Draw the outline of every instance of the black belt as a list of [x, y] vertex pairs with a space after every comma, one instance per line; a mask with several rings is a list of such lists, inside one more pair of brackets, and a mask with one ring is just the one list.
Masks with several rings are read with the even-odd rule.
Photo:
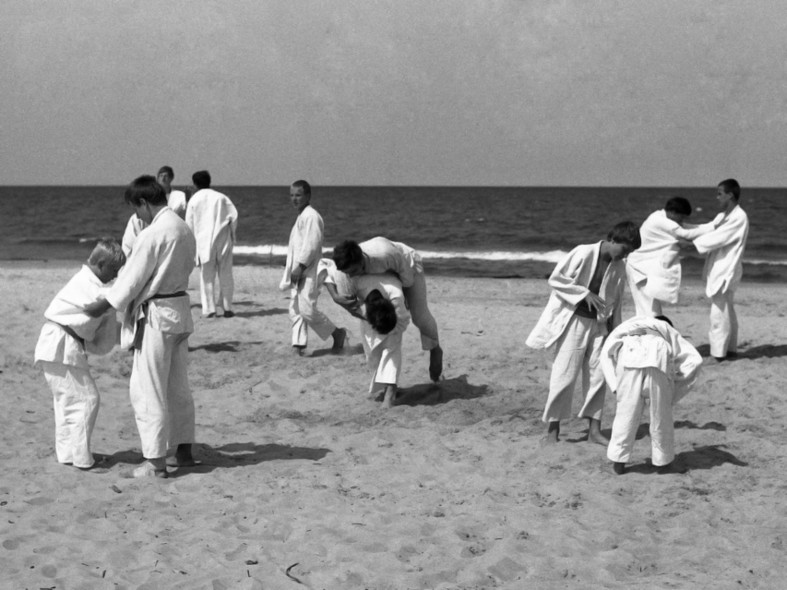
[[178, 291], [178, 292], [166, 294], [156, 294], [150, 297], [149, 300], [156, 299], [162, 299], [180, 297], [188, 295], [187, 291]]
[[83, 338], [82, 338], [70, 327], [48, 319], [49, 322], [58, 326], [70, 336], [74, 339], [83, 347], [85, 346], [85, 342]]

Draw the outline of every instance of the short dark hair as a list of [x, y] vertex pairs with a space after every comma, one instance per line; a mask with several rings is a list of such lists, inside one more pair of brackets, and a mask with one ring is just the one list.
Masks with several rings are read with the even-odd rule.
[[659, 315], [655, 316], [655, 319], [666, 322], [667, 323], [672, 327], [674, 327], [672, 322], [667, 316], [663, 315]]
[[690, 203], [686, 198], [679, 196], [674, 196], [667, 201], [664, 207], [665, 211], [674, 213], [686, 216], [690, 216], [692, 212], [692, 207]]
[[211, 184], [211, 178], [210, 173], [206, 170], [196, 171], [192, 176], [192, 181], [195, 187], [199, 189], [209, 188]]
[[364, 301], [366, 309], [366, 320], [375, 331], [381, 335], [385, 335], [389, 333], [396, 327], [397, 321], [397, 317], [395, 307], [389, 300], [385, 299], [378, 290], [373, 290], [367, 296]]
[[150, 175], [141, 175], [130, 183], [125, 190], [124, 198], [126, 203], [136, 207], [141, 206], [143, 198], [150, 205], [167, 205], [167, 197], [165, 189], [157, 182], [156, 178]]
[[169, 179], [174, 179], [174, 172], [173, 170], [170, 166], [166, 165], [160, 168], [157, 174], [157, 176], [163, 174], [161, 173], [165, 173], [171, 178]]
[[295, 188], [301, 188], [305, 196], [311, 194], [311, 189], [310, 185], [307, 181], [303, 180], [297, 180], [290, 185]]
[[343, 271], [353, 265], [363, 261], [363, 252], [358, 243], [352, 240], [346, 240], [334, 247], [333, 254], [333, 259], [338, 270]]
[[625, 221], [615, 225], [609, 233], [607, 237], [607, 240], [617, 243], [627, 244], [634, 250], [638, 249], [641, 245], [641, 239], [639, 229], [637, 225], [630, 221]]
[[731, 178], [722, 181], [718, 185], [725, 193], [732, 194], [735, 201], [738, 202], [740, 198], [741, 189], [739, 184], [737, 180]]

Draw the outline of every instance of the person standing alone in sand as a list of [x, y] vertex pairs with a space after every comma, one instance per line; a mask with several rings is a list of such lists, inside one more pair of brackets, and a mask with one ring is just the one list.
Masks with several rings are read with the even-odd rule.
[[138, 236], [124, 270], [103, 298], [85, 308], [88, 314], [96, 318], [112, 308], [125, 313], [120, 346], [133, 349], [134, 355], [129, 387], [131, 402], [140, 436], [144, 463], [133, 472], [135, 477], [153, 476], [167, 478], [167, 451], [176, 448], [172, 463], [179, 466], [195, 465], [191, 450], [195, 435], [195, 408], [188, 381], [188, 338], [193, 329], [188, 288], [190, 274], [195, 264], [196, 246], [193, 234], [184, 221], [167, 206], [165, 191], [152, 176], [144, 175], [134, 180], [125, 190], [125, 200], [148, 226]]
[[631, 222], [623, 222], [614, 226], [605, 240], [597, 243], [577, 246], [556, 266], [548, 281], [552, 291], [545, 309], [525, 342], [530, 348], [554, 350], [548, 397], [542, 420], [549, 425], [544, 443], [551, 444], [559, 441], [560, 421], [570, 418], [575, 384], [581, 372], [585, 399], [578, 416], [589, 420], [588, 441], [606, 445], [610, 442], [600, 431], [605, 392], [604, 377], [599, 364], [600, 351], [607, 333], [621, 322], [621, 308], [625, 282], [625, 257], [640, 246], [641, 242], [637, 226]]
[[[201, 303], [203, 316], [210, 318], [215, 317], [217, 304], [223, 308], [225, 318], [233, 318], [232, 302], [234, 291], [233, 262], [233, 249], [238, 220], [238, 214], [236, 208], [227, 196], [210, 188], [211, 176], [207, 170], [193, 173], [192, 179], [196, 191], [189, 201], [186, 211], [185, 220], [195, 237], [197, 248], [197, 264], [200, 268]], [[214, 285], [218, 273], [219, 288], [218, 298], [214, 292]]]
[[308, 328], [312, 328], [323, 341], [332, 336], [333, 342], [332, 349], [336, 351], [341, 350], [347, 335], [344, 329], [336, 327], [317, 307], [320, 285], [317, 277], [318, 265], [322, 255], [323, 233], [323, 220], [319, 213], [310, 205], [311, 195], [311, 186], [304, 180], [298, 180], [290, 186], [290, 200], [298, 215], [290, 233], [287, 256], [283, 277], [279, 286], [281, 290], [289, 290], [291, 295], [289, 310], [289, 315], [292, 325], [292, 347], [295, 354], [301, 357], [308, 343]]
[[748, 235], [749, 225], [748, 217], [739, 204], [741, 191], [739, 183], [734, 179], [726, 179], [717, 186], [717, 200], [721, 211], [713, 221], [715, 229], [695, 239], [694, 245], [699, 253], [707, 256], [703, 273], [706, 283], [706, 296], [711, 299], [709, 338], [710, 354], [719, 362], [737, 354], [738, 323], [734, 305], [734, 295], [742, 277], [742, 260]]

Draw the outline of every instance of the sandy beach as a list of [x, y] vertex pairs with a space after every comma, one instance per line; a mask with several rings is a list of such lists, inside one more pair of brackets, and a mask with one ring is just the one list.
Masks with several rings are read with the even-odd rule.
[[[369, 379], [355, 321], [323, 294], [321, 309], [352, 333], [344, 354], [336, 356], [312, 332], [307, 357], [296, 359], [289, 348], [288, 295], [277, 290], [278, 268], [236, 267], [236, 318], [201, 319], [196, 273], [190, 287], [196, 329], [190, 340], [190, 377], [197, 410], [196, 468], [173, 470], [168, 480], [129, 478], [142, 456], [128, 395], [131, 354], [120, 350], [90, 360], [102, 398], [92, 449], [108, 458], [103, 466], [88, 473], [56, 463], [51, 393], [31, 360], [46, 306], [80, 264], [1, 262], [0, 267], [2, 422], [0, 497], [0, 589], [386, 589], [787, 588], [787, 452], [784, 445], [787, 420], [787, 330], [785, 285], [743, 283], [737, 295], [741, 346], [739, 358], [720, 364], [707, 359], [697, 388], [676, 407], [676, 444], [686, 474], [657, 475], [649, 464], [650, 439], [642, 426], [630, 473], [614, 476], [603, 447], [585, 442], [585, 423], [577, 419], [564, 424], [561, 444], [545, 449], [539, 443], [546, 427], [540, 422], [549, 374], [549, 358], [523, 344], [548, 297], [546, 280], [429, 278], [429, 296], [445, 352], [445, 381], [429, 384], [427, 357], [412, 326], [405, 335], [401, 404], [385, 412], [367, 393]], [[681, 305], [666, 310], [677, 328], [707, 357], [708, 304], [699, 281], [684, 284]], [[608, 433], [614, 411], [614, 397], [608, 394], [603, 429]], [[629, 298], [623, 317], [634, 312]]]

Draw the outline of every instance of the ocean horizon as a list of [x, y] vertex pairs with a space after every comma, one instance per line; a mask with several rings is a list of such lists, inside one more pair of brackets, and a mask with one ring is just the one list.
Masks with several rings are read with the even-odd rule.
[[[421, 253], [428, 273], [458, 276], [519, 277], [543, 277], [575, 245], [602, 240], [614, 223], [625, 220], [641, 223], [652, 211], [662, 208], [668, 198], [677, 194], [688, 198], [695, 209], [690, 221], [697, 224], [712, 219], [717, 211], [714, 187], [595, 187], [313, 186], [312, 205], [322, 214], [325, 224], [325, 254], [342, 239], [364, 240], [379, 234], [409, 244]], [[120, 238], [131, 211], [123, 201], [124, 186], [0, 186], [0, 260], [82, 260], [96, 239], [105, 236]], [[215, 186], [229, 196], [239, 210], [239, 225], [235, 250], [236, 264], [283, 265], [289, 232], [295, 217], [286, 186]], [[782, 229], [785, 210], [781, 188], [743, 188], [741, 205], [750, 217], [751, 228], [744, 263], [744, 280], [787, 282], [787, 238]], [[688, 278], [701, 276], [702, 260], [698, 255], [684, 260], [684, 275]]]

